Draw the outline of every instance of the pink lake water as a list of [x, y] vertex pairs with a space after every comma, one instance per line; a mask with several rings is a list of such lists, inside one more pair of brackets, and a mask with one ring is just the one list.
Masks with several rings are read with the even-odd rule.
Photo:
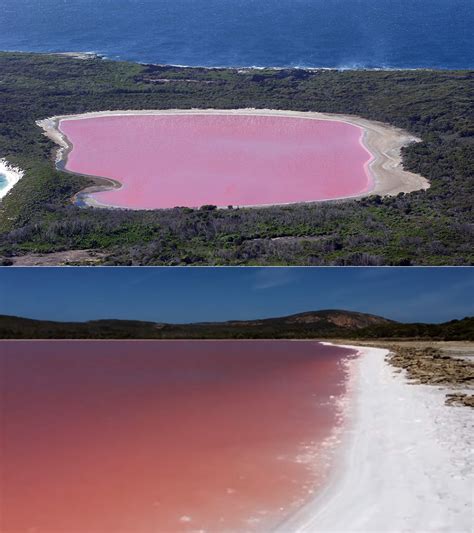
[[1, 401], [0, 417], [1, 497], [0, 529], [1, 533], [147, 533], [247, 531], [268, 532], [317, 492], [326, 480], [330, 450], [323, 444], [338, 422], [337, 401], [346, 393], [347, 359], [354, 356], [355, 351], [308, 341], [0, 341]]
[[62, 120], [59, 127], [72, 145], [66, 164], [68, 171], [114, 179], [123, 186], [119, 189], [90, 194], [99, 204], [135, 209], [146, 208], [199, 207], [207, 204], [221, 206], [248, 206], [315, 201], [360, 195], [371, 190], [372, 182], [368, 168], [372, 156], [362, 143], [363, 129], [345, 122], [276, 116], [242, 115], [131, 115]]

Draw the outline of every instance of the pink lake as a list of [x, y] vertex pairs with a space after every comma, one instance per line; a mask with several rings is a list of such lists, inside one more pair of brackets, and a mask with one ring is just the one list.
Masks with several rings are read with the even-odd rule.
[[327, 440], [339, 423], [337, 401], [346, 397], [348, 370], [346, 362], [356, 354], [355, 350], [308, 341], [235, 341], [0, 341], [0, 420], [1, 424], [0, 529], [1, 533], [115, 533], [268, 532], [316, 494], [327, 480], [331, 449]]
[[123, 185], [118, 189], [89, 194], [99, 204], [133, 209], [170, 208], [178, 206], [197, 207], [204, 205], [229, 206], [248, 206], [305, 202], [355, 196], [371, 191], [372, 183], [368, 168], [372, 156], [362, 143], [363, 129], [345, 122], [276, 116], [191, 114], [187, 115], [113, 115], [99, 117], [61, 120], [60, 129], [67, 137], [72, 148], [67, 157], [66, 169], [78, 173], [110, 178]]

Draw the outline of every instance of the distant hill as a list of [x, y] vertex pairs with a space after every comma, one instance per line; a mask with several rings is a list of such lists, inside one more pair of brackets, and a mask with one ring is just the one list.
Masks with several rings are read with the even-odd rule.
[[474, 340], [474, 316], [441, 324], [425, 324], [421, 323], [405, 324], [370, 314], [339, 310], [322, 310], [302, 313], [289, 316], [257, 320], [197, 323], [189, 324], [173, 324], [126, 320], [99, 320], [84, 322], [59, 322], [35, 320], [11, 316], [0, 315], [0, 339], [67, 339], [165, 339], [256, 338], [398, 338], [428, 338], [444, 340]]

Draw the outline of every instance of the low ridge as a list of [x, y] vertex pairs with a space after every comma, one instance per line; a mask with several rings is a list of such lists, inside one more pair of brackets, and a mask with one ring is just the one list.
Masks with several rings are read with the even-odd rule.
[[283, 317], [242, 321], [212, 322], [184, 324], [173, 324], [144, 321], [109, 319], [94, 320], [85, 322], [60, 322], [37, 320], [0, 314], [0, 338], [5, 339], [184, 339], [266, 338], [270, 339], [277, 338], [426, 338], [445, 340], [474, 340], [474, 317], [468, 317], [461, 320], [454, 320], [441, 324], [401, 323], [371, 314], [340, 310], [320, 310], [300, 313]]

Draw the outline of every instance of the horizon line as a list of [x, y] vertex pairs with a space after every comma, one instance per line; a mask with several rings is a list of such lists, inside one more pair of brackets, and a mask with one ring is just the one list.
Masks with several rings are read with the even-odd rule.
[[404, 321], [391, 319], [384, 316], [373, 313], [333, 308], [327, 308], [323, 309], [312, 309], [289, 314], [272, 316], [248, 318], [244, 319], [230, 319], [219, 321], [206, 320], [202, 321], [178, 322], [171, 322], [150, 320], [135, 318], [116, 318], [108, 316], [81, 320], [65, 320], [65, 321], [46, 318], [34, 318], [27, 316], [0, 314], [0, 319], [6, 317], [42, 322], [51, 322], [61, 324], [86, 324], [90, 322], [105, 321], [130, 322], [136, 322], [177, 326], [182, 325], [218, 324], [237, 323], [244, 323], [250, 321], [259, 321], [283, 319], [305, 314], [329, 312], [339, 312], [353, 314], [359, 314], [381, 318], [394, 323], [403, 324], [442, 324], [472, 318], [474, 315], [467, 315], [460, 318], [453, 318], [439, 322], [413, 321]]

